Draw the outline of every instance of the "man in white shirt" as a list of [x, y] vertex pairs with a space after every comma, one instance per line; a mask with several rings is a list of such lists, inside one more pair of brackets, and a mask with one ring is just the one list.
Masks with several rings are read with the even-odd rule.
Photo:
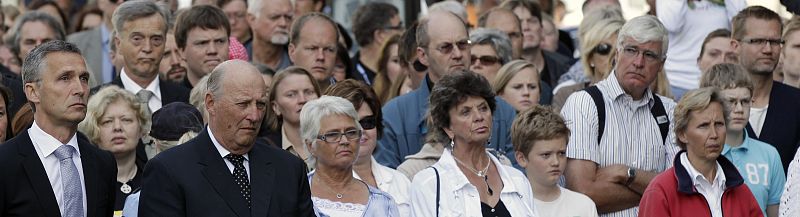
[[[151, 112], [155, 112], [163, 105], [176, 101], [188, 103], [189, 89], [159, 79], [159, 65], [163, 56], [166, 42], [168, 9], [159, 6], [155, 3], [150, 1], [134, 1], [124, 3], [117, 8], [112, 19], [116, 34], [113, 39], [118, 53], [123, 56], [124, 64], [119, 77], [115, 78], [110, 84], [119, 86], [137, 95], [142, 102], [146, 102]], [[94, 92], [103, 86], [101, 86], [92, 90]]]
[[112, 215], [115, 197], [113, 191], [117, 172], [115, 160], [109, 152], [103, 151], [89, 143], [88, 139], [77, 131], [77, 126], [86, 116], [90, 75], [80, 51], [75, 45], [58, 40], [45, 42], [31, 51], [22, 67], [25, 93], [34, 110], [34, 121], [32, 127], [0, 146], [0, 183], [0, 216], [25, 216], [106, 217]]

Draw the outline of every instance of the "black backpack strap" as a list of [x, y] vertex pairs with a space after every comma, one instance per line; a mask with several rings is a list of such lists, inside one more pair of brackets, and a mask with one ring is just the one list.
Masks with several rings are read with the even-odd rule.
[[650, 111], [659, 127], [662, 139], [662, 144], [666, 143], [667, 136], [669, 129], [670, 122], [667, 115], [662, 102], [660, 98], [653, 92], [654, 105], [652, 106]]
[[598, 117], [598, 136], [597, 140], [599, 145], [602, 137], [604, 133], [605, 123], [605, 106], [602, 93], [597, 86], [591, 86], [584, 89], [592, 98], [597, 109]]
[[432, 169], [433, 167], [436, 177], [436, 216], [438, 217], [439, 215], [439, 210], [440, 192], [440, 177], [438, 171], [435, 167], [431, 166]]

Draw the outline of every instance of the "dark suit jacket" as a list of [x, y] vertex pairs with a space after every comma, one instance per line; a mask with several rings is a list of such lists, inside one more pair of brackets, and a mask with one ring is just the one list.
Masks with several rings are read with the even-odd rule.
[[[16, 216], [59, 217], [60, 213], [55, 194], [51, 187], [48, 177], [26, 130], [16, 137], [0, 146], [0, 185], [0, 215], [5, 217]], [[80, 151], [85, 183], [87, 208], [86, 212], [88, 217], [112, 217], [115, 200], [115, 192], [114, 185], [116, 181], [117, 170], [115, 160], [111, 153], [99, 149], [90, 143], [86, 137], [78, 132], [78, 144]]]
[[779, 82], [773, 82], [773, 86], [770, 94], [769, 105], [760, 136], [756, 136], [755, 132], [749, 124], [746, 127], [749, 137], [771, 144], [777, 149], [780, 155], [783, 165], [784, 173], [788, 168], [789, 164], [793, 159], [795, 154], [798, 149], [800, 140], [800, 90]]
[[246, 203], [227, 166], [212, 142], [206, 128], [195, 139], [161, 153], [149, 161], [145, 168], [139, 208], [139, 217], [159, 216], [211, 216], [215, 217], [284, 216], [314, 216], [309, 184], [305, 172], [305, 163], [298, 158], [278, 148], [266, 144], [261, 140], [257, 140], [249, 154], [249, 160], [252, 206], [248, 210]]
[[[164, 80], [159, 81], [160, 88], [162, 100], [162, 105], [166, 105], [173, 102], [180, 102], [189, 103], [189, 99], [190, 89], [184, 87], [174, 83]], [[124, 87], [120, 76], [118, 76], [109, 83], [98, 86], [91, 89], [91, 96], [102, 88], [109, 85], [114, 85], [124, 89]]]

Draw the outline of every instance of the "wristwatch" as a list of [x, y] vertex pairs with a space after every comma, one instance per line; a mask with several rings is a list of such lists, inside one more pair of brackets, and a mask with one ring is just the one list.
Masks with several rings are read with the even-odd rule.
[[626, 184], [626, 186], [630, 186], [633, 182], [634, 181], [636, 176], [636, 172], [634, 168], [630, 166], [627, 172], [628, 178]]

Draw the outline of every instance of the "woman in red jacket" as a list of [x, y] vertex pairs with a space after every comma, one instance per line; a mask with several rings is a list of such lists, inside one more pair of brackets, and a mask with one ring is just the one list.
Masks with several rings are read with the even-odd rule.
[[720, 154], [723, 148], [725, 140], [727, 113], [724, 108], [724, 100], [715, 88], [702, 88], [690, 92], [683, 96], [674, 111], [675, 123], [674, 127], [677, 143], [683, 150], [674, 159], [673, 167], [665, 171], [654, 178], [644, 193], [639, 205], [639, 216], [643, 217], [652, 216], [680, 216], [743, 217], [764, 216], [751, 192], [744, 183], [742, 178], [733, 164]]

